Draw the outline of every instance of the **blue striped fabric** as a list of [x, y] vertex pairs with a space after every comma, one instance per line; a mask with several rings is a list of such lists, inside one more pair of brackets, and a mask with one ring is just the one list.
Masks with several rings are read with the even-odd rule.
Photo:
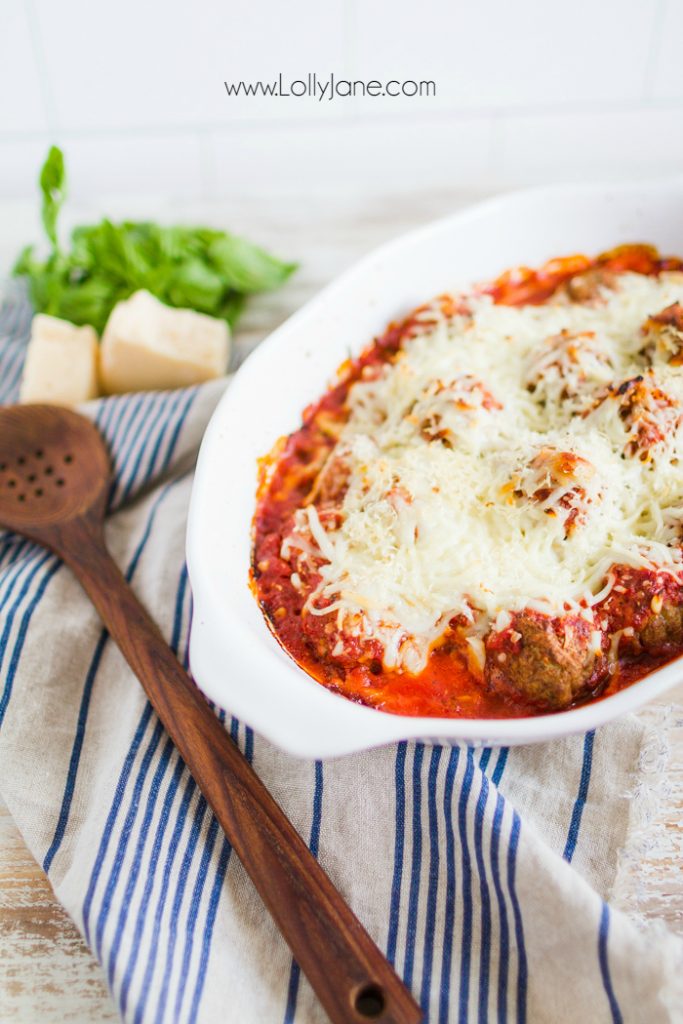
[[[225, 724], [246, 755], [281, 796], [311, 846], [365, 918], [368, 926], [433, 1023], [583, 1019], [622, 1021], [620, 981], [610, 962], [614, 917], [588, 883], [599, 885], [588, 864], [594, 764], [604, 756], [595, 734], [564, 744], [560, 755], [460, 747], [403, 742], [384, 752], [334, 763], [293, 765], [234, 718]], [[77, 672], [72, 671], [61, 744], [50, 761], [56, 787], [39, 820], [15, 800], [13, 809], [21, 826], [35, 836], [34, 850], [98, 959], [123, 1019], [135, 1022], [305, 1022], [322, 1020], [314, 1000], [262, 911], [216, 822], [146, 701], [113, 652], [105, 630], [84, 631]], [[157, 614], [178, 656], [186, 663], [191, 600], [177, 515], [186, 498], [188, 478], [179, 473], [179, 445], [201, 400], [201, 389], [103, 399], [92, 412], [111, 449], [115, 469], [109, 505], [131, 528], [123, 569], [132, 585], [152, 588], [169, 529], [177, 539], [167, 552]], [[21, 672], [25, 649], [50, 606], [52, 588], [69, 586], [58, 560], [19, 538], [0, 533], [0, 752], [17, 759], [21, 715], [13, 715], [31, 685]], [[560, 874], [583, 864], [580, 928], [591, 1017], [565, 1017], [555, 1005], [546, 1018], [538, 1001], [549, 966], [541, 956], [539, 915], [531, 899], [534, 873], [547, 856]], [[0, 311], [0, 402], [15, 401], [30, 318], [27, 302], [17, 300]], [[546, 800], [544, 820], [534, 816], [544, 774], [560, 763], [567, 782]], [[111, 722], [113, 748], [100, 765], [101, 724]], [[345, 802], [362, 825], [354, 831], [343, 816]], [[108, 687], [118, 686], [116, 708], [106, 706]], [[93, 772], [99, 781], [96, 795], [88, 784]], [[257, 976], [258, 987], [240, 979]]]

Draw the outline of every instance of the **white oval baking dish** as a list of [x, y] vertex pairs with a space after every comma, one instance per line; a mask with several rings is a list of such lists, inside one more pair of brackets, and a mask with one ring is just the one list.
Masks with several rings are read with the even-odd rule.
[[248, 586], [251, 522], [254, 510], [257, 458], [268, 452], [278, 437], [298, 427], [304, 407], [323, 392], [342, 360], [366, 346], [388, 323], [443, 290], [491, 278], [517, 264], [537, 265], [551, 257], [577, 252], [592, 254], [628, 241], [650, 241], [666, 253], [683, 253], [683, 178], [656, 182], [618, 185], [555, 186], [519, 192], [490, 200], [417, 230], [377, 250], [331, 284], [262, 343], [241, 368], [215, 412], [202, 443], [192, 495], [187, 538], [188, 569], [194, 598], [190, 659], [193, 676], [206, 695], [290, 754], [311, 758], [332, 757], [408, 738], [501, 745], [537, 742], [589, 730], [638, 707], [683, 679], [680, 658], [616, 695], [577, 709], [530, 718], [503, 720], [437, 719], [395, 716], [352, 703], [311, 679], [284, 653], [269, 630]]

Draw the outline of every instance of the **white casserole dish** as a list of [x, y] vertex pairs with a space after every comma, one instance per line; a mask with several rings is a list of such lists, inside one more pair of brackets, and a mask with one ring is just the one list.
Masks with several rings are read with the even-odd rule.
[[191, 501], [187, 542], [188, 569], [195, 603], [189, 654], [193, 676], [207, 696], [290, 754], [313, 758], [332, 757], [408, 738], [499, 745], [532, 743], [589, 730], [638, 707], [683, 680], [680, 658], [616, 695], [573, 710], [530, 718], [501, 720], [400, 717], [361, 706], [331, 692], [305, 674], [280, 647], [270, 631], [249, 588], [248, 580], [258, 458], [269, 451], [278, 437], [299, 427], [303, 408], [323, 393], [343, 359], [365, 347], [387, 324], [442, 291], [492, 278], [518, 264], [537, 266], [549, 258], [582, 251], [590, 255], [626, 242], [650, 242], [666, 254], [683, 254], [683, 177], [665, 181], [619, 185], [556, 186], [515, 193], [494, 199], [420, 229], [374, 252], [334, 282], [264, 341], [241, 368], [215, 412], [202, 443]]

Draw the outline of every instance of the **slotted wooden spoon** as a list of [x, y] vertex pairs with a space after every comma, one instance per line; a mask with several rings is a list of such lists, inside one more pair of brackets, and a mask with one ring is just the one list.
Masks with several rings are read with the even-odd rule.
[[415, 1024], [423, 1018], [420, 1009], [239, 750], [165, 642], [155, 623], [136, 597], [106, 549], [103, 527], [106, 499], [110, 483], [110, 461], [103, 441], [93, 423], [72, 411], [50, 406], [32, 405], [0, 409], [0, 524], [53, 550], [74, 572], [144, 689], [150, 701], [333, 1023], [360, 1024], [371, 1020], [383, 1024]]

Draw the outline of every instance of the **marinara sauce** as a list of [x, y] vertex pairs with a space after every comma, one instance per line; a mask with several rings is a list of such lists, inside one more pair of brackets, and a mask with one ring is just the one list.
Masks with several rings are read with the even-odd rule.
[[[356, 358], [343, 364], [332, 387], [317, 401], [304, 410], [301, 428], [279, 441], [262, 462], [253, 531], [251, 586], [267, 620], [281, 646], [306, 672], [322, 684], [356, 702], [396, 714], [433, 717], [506, 718], [538, 714], [540, 709], [519, 696], [504, 696], [489, 691], [484, 681], [469, 671], [465, 656], [450, 630], [433, 646], [425, 669], [416, 675], [383, 667], [379, 643], [373, 653], [371, 641], [348, 641], [343, 660], [328, 655], [316, 643], [315, 628], [323, 630], [324, 615], [302, 628], [303, 597], [291, 583], [292, 567], [281, 555], [282, 543], [296, 509], [304, 503], [338, 438], [339, 429], [347, 419], [346, 398], [353, 383], [376, 373], [413, 337], [430, 326], [423, 306], [399, 323], [394, 323]], [[576, 301], [581, 301], [580, 288], [590, 283], [590, 274], [616, 275], [627, 272], [651, 275], [683, 268], [683, 260], [660, 257], [656, 249], [645, 245], [624, 245], [594, 258], [576, 255], [551, 260], [538, 269], [522, 267], [510, 270], [472, 293], [490, 295], [495, 303], [512, 306], [544, 303], [562, 286], [577, 288]], [[674, 649], [662, 657], [639, 656], [637, 660], [616, 661], [611, 674], [581, 699], [581, 703], [607, 696], [645, 676], [682, 652]], [[438, 300], [445, 315], [458, 312], [456, 300], [445, 294]]]

